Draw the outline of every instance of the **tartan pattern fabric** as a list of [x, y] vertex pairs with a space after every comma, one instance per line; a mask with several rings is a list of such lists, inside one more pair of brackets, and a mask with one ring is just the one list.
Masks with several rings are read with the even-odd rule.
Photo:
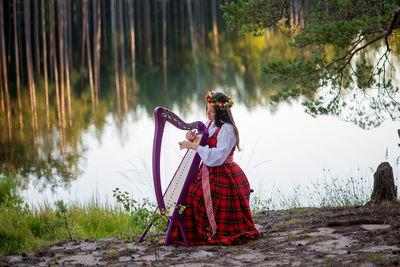
[[[187, 197], [184, 220], [182, 223], [187, 240], [190, 245], [219, 244], [229, 245], [230, 244], [243, 244], [255, 239], [260, 236], [260, 232], [255, 228], [249, 205], [250, 187], [247, 178], [241, 168], [235, 162], [231, 162], [215, 167], [209, 167], [210, 188], [213, 204], [213, 210], [217, 226], [217, 232], [213, 237], [207, 214], [203, 194], [201, 172], [202, 164], [200, 167], [195, 181], [189, 187]], [[176, 243], [184, 245], [184, 244], [177, 221], [174, 221], [173, 227], [170, 236], [170, 241]], [[208, 144], [211, 148], [216, 146], [219, 128], [212, 137], [208, 138]], [[233, 156], [234, 149], [233, 148], [229, 156]]]
[[208, 168], [203, 164], [201, 169], [202, 181], [203, 196], [204, 198], [207, 215], [212, 231], [213, 234], [217, 233], [216, 232], [217, 227], [213, 210], [212, 198], [211, 195], [209, 179], [209, 175]]

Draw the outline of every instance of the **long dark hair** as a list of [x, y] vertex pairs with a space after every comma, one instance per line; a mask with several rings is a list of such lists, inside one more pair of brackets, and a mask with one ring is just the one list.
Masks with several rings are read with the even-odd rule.
[[[236, 139], [236, 143], [235, 145], [239, 152], [241, 150], [239, 144], [240, 140], [239, 137], [239, 133], [235, 123], [232, 115], [231, 110], [217, 109], [214, 105], [214, 109], [215, 115], [214, 122], [217, 127], [221, 127], [224, 123], [228, 123], [232, 125]], [[216, 92], [213, 94], [213, 98], [222, 103], [226, 102], [230, 99], [229, 98], [228, 96], [221, 92]]]

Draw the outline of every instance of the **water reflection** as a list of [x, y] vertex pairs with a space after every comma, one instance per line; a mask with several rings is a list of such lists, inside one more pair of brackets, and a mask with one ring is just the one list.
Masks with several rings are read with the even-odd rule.
[[310, 98], [304, 100], [302, 104], [305, 106], [305, 111], [315, 117], [326, 115], [333, 115], [345, 121], [351, 122], [363, 129], [369, 129], [379, 127], [385, 120], [391, 120], [396, 121], [400, 119], [400, 101], [399, 88], [400, 84], [398, 79], [396, 79], [396, 71], [394, 67], [400, 64], [399, 55], [391, 55], [385, 60], [380, 55], [384, 54], [383, 48], [379, 48], [367, 52], [363, 55], [355, 59], [356, 66], [367, 64], [366, 61], [374, 63], [379, 70], [379, 74], [375, 77], [370, 78], [368, 84], [360, 84], [361, 80], [365, 80], [365, 77], [358, 79], [358, 77], [353, 77], [353, 79], [348, 81], [348, 88], [342, 88], [328, 84], [323, 87]]
[[[289, 59], [308, 52], [290, 49], [287, 37], [279, 31], [266, 31], [263, 36], [238, 36], [226, 29], [220, 10], [215, 8], [223, 1], [166, 1], [57, 1], [57, 5], [51, 0], [46, 3], [44, 30], [40, 37], [47, 36], [40, 44], [39, 57], [17, 57], [26, 47], [35, 52], [38, 48], [35, 42], [23, 46], [23, 35], [28, 34], [22, 24], [22, 13], [41, 8], [41, 6], [30, 6], [30, 1], [3, 1], [4, 10], [15, 10], [4, 14], [5, 29], [7, 38], [16, 37], [16, 46], [8, 38], [4, 49], [8, 56], [8, 80], [1, 76], [0, 143], [0, 173], [18, 178], [20, 184], [25, 187], [30, 181], [39, 188], [67, 187], [84, 172], [87, 149], [100, 144], [87, 142], [94, 136], [99, 143], [106, 142], [106, 133], [114, 122], [121, 136], [125, 126], [144, 117], [152, 118], [154, 106], [167, 107], [184, 116], [201, 111], [205, 91], [211, 88], [218, 88], [228, 93], [246, 110], [255, 110], [266, 105], [271, 112], [279, 112], [279, 105], [270, 105], [270, 96], [276, 93], [281, 85], [273, 83], [261, 70], [266, 63], [276, 59]], [[396, 92], [366, 90], [362, 92], [340, 92], [340, 99], [326, 87], [319, 92], [305, 92], [297, 98], [306, 97], [304, 103], [307, 112], [314, 116], [330, 114], [351, 121], [365, 128], [379, 125], [390, 113], [391, 119], [399, 119], [398, 100], [393, 101]], [[367, 118], [352, 106], [373, 95], [376, 102], [368, 102], [362, 108], [376, 117]], [[55, 14], [66, 17], [66, 25], [58, 25]], [[369, 61], [378, 60], [372, 56], [377, 50], [373, 49], [364, 56]], [[48, 82], [43, 71], [44, 61], [49, 65]], [[13, 16], [15, 12], [18, 32], [13, 31]], [[126, 134], [131, 135], [141, 130], [139, 126]], [[321, 96], [328, 101], [319, 103], [308, 99], [318, 100]], [[326, 52], [328, 57], [338, 52], [333, 49]], [[20, 80], [21, 95], [15, 90]], [[95, 134], [89, 137], [85, 136], [89, 130]], [[394, 89], [398, 84], [398, 80], [393, 79]], [[41, 48], [45, 42], [49, 51]], [[394, 54], [394, 60], [398, 63], [398, 56]], [[70, 8], [78, 12], [69, 13]], [[388, 75], [395, 79], [394, 73]], [[67, 10], [65, 14], [58, 10]]]

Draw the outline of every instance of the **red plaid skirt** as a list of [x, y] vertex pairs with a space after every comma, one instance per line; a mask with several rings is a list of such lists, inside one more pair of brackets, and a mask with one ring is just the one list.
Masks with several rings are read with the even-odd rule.
[[[189, 245], [212, 244], [243, 244], [255, 239], [261, 234], [255, 227], [249, 205], [250, 186], [246, 177], [242, 170], [235, 162], [230, 163], [225, 163], [221, 166], [209, 168], [210, 186], [213, 205], [213, 210], [217, 226], [217, 230], [216, 235], [212, 236], [211, 228], [208, 219], [204, 202], [201, 178], [201, 172], [199, 171], [196, 179], [190, 186], [188, 190], [184, 221], [182, 223], [187, 240]], [[170, 236], [170, 241], [184, 245], [178, 224], [175, 220], [173, 226]]]

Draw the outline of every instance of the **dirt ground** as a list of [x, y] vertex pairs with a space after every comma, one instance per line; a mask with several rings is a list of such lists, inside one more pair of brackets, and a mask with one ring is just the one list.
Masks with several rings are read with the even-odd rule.
[[144, 266], [150, 265], [155, 266], [249, 266], [370, 266], [395, 266], [400, 264], [400, 204], [393, 204], [386, 206], [372, 206], [337, 208], [305, 208], [281, 211], [270, 211], [254, 215], [255, 224], [263, 235], [258, 239], [245, 245], [233, 246], [196, 246], [188, 248], [176, 245], [164, 246], [155, 242], [147, 241], [143, 243], [129, 242], [124, 242], [116, 238], [95, 240], [80, 240], [55, 244], [41, 249], [35, 252], [21, 255], [0, 255], [0, 266], [30, 266], [73, 265]]

